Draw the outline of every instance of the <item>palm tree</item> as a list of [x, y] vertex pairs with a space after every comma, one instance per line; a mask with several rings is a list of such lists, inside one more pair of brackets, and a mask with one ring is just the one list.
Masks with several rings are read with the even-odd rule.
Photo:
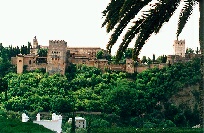
[[[200, 13], [199, 30], [199, 38], [201, 53], [201, 80], [199, 89], [200, 91], [200, 101], [199, 105], [201, 125], [204, 125], [204, 111], [203, 113], [204, 107], [204, 90], [204, 67], [204, 50], [204, 19], [204, 5], [203, 0], [111, 0], [109, 4], [103, 12], [102, 12], [105, 19], [102, 25], [102, 27], [106, 26], [107, 33], [112, 32], [111, 36], [106, 48], [111, 53], [112, 46], [115, 44], [119, 37], [122, 33], [127, 28], [129, 24], [133, 24], [126, 32], [124, 36], [121, 44], [120, 44], [116, 54], [116, 60], [120, 60], [124, 52], [135, 37], [136, 39], [133, 50], [133, 59], [136, 60], [143, 46], [150, 36], [155, 33], [158, 33], [160, 29], [165, 22], [168, 22], [171, 17], [175, 12], [179, 5], [183, 6], [179, 16], [177, 34], [177, 39], [193, 11], [195, 5], [199, 4]], [[146, 5], [150, 5], [147, 11], [142, 10], [148, 6]], [[142, 14], [141, 18], [135, 16]]]

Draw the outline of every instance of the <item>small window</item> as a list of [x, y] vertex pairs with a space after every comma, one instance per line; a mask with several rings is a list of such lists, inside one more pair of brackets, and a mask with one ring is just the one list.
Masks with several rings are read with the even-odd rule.
[[22, 60], [19, 60], [19, 62], [22, 62]]
[[29, 64], [31, 64], [31, 60], [29, 60]]

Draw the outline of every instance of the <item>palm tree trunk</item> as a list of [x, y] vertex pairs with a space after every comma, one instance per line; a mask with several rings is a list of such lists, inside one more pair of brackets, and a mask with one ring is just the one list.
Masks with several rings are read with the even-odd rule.
[[202, 0], [200, 0], [199, 3], [200, 14], [199, 29], [199, 40], [200, 44], [201, 56], [201, 80], [199, 85], [200, 97], [199, 103], [200, 119], [200, 123], [203, 128], [204, 128], [204, 1]]

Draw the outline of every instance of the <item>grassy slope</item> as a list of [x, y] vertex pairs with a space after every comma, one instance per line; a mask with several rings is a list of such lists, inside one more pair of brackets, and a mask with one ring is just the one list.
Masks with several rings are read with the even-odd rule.
[[34, 123], [28, 122], [24, 123], [18, 120], [12, 119], [8, 119], [4, 117], [1, 116], [0, 119], [0, 133], [54, 133], [54, 132], [50, 130], [45, 128], [41, 125], [36, 124]]

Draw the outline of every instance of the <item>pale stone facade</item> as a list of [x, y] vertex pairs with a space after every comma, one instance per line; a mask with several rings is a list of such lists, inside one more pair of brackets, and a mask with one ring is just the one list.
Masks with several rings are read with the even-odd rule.
[[[86, 128], [86, 120], [84, 118], [80, 117], [75, 117], [75, 126], [78, 128]], [[71, 123], [72, 122], [72, 118], [69, 118], [68, 123]]]
[[96, 59], [96, 55], [98, 51], [103, 50], [99, 47], [67, 47], [67, 50], [70, 51], [70, 57], [79, 58], [83, 58]]
[[126, 59], [126, 72], [130, 73], [134, 73], [135, 69], [134, 71], [134, 61], [131, 59]]
[[17, 58], [17, 73], [23, 73], [24, 59], [25, 58], [21, 55], [18, 55]]
[[178, 55], [184, 57], [185, 57], [185, 40], [175, 40], [173, 46], [174, 51], [174, 55]]
[[58, 73], [63, 74], [65, 73], [66, 66], [68, 62], [67, 47], [67, 42], [66, 42], [63, 40], [54, 40], [56, 41], [50, 40], [49, 43], [47, 58], [47, 62], [46, 71], [47, 72], [50, 74]]

